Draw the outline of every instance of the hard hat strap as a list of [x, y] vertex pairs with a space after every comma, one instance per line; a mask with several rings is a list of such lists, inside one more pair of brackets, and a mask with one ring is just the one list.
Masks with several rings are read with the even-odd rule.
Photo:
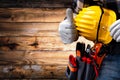
[[102, 8], [100, 5], [101, 13], [98, 25], [96, 37], [95, 43], [100, 42], [98, 41], [99, 33], [100, 25], [102, 18], [102, 16], [104, 12], [103, 8]]

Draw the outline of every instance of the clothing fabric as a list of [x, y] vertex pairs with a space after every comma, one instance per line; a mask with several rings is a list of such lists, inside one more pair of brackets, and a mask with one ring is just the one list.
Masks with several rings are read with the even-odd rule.
[[98, 80], [120, 80], [120, 54], [109, 54], [105, 57], [100, 69], [99, 75], [97, 79]]
[[102, 64], [101, 65], [101, 66], [98, 78], [96, 79], [99, 80], [120, 80], [120, 43], [118, 43], [113, 40], [109, 45], [108, 51], [109, 50], [107, 55], [105, 57]]

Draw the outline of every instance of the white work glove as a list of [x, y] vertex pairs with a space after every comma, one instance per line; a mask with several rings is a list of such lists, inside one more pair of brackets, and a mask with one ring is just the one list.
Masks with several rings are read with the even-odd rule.
[[77, 31], [73, 22], [73, 14], [72, 9], [68, 8], [66, 11], [66, 19], [59, 24], [59, 30], [60, 36], [62, 40], [63, 43], [68, 44], [66, 43], [71, 43], [77, 40], [78, 38], [78, 31]]
[[114, 38], [112, 39], [116, 40], [116, 42], [120, 42], [120, 19], [116, 21], [110, 26], [110, 35]]

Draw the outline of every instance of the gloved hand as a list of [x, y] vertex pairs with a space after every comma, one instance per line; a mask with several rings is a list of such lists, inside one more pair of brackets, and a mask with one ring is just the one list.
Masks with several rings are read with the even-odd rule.
[[120, 19], [116, 21], [110, 26], [110, 35], [114, 38], [112, 39], [116, 40], [116, 42], [120, 42]]
[[72, 9], [68, 8], [66, 11], [66, 19], [59, 24], [59, 30], [60, 36], [64, 44], [65, 43], [71, 43], [77, 40], [78, 38], [78, 33], [73, 22], [73, 14]]

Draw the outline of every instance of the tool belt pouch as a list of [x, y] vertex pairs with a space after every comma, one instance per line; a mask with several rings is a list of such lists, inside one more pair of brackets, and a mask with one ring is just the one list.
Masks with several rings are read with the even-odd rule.
[[[106, 54], [102, 54], [100, 53], [104, 53], [104, 48], [102, 44], [100, 43], [95, 44], [93, 47], [89, 47], [87, 50], [87, 47], [85, 51], [85, 45], [84, 43], [80, 43], [78, 42], [76, 46], [76, 57], [75, 57], [72, 55], [69, 56], [69, 61], [66, 71], [66, 75], [68, 79], [69, 80], [95, 80], [95, 79], [98, 75], [99, 69], [103, 60], [103, 59], [105, 55]], [[101, 50], [102, 48], [102, 52]], [[93, 51], [94, 50], [96, 51]]]
[[69, 62], [65, 73], [68, 79], [69, 80], [77, 80], [77, 71], [76, 58], [72, 56], [74, 55], [70, 55], [69, 58]]
[[78, 67], [77, 78], [77, 80], [84, 80], [86, 67], [86, 63], [81, 61], [82, 60], [77, 59], [78, 64], [77, 62]]
[[[93, 64], [89, 63], [86, 63], [86, 65], [84, 73], [85, 73], [84, 78], [83, 80], [94, 80], [96, 75], [95, 70]], [[79, 78], [79, 80], [80, 80], [80, 79]]]
[[74, 71], [71, 71], [69, 67], [67, 67], [66, 71], [66, 75], [68, 79], [69, 80], [77, 80], [77, 71], [73, 72]]

